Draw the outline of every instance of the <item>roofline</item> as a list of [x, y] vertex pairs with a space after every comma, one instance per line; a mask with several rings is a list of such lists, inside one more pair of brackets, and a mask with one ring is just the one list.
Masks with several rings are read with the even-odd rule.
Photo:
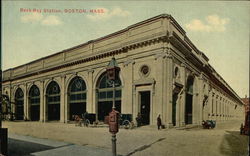
[[[51, 57], [58, 54], [63, 53], [67, 51], [72, 50], [89, 45], [89, 44], [101, 41], [102, 40], [109, 39], [107, 38], [113, 37], [117, 35], [125, 32], [132, 28], [145, 24], [160, 18], [170, 18], [177, 23], [171, 15], [167, 14], [161, 14], [153, 17], [129, 26], [123, 29], [107, 35], [93, 40], [90, 40], [82, 44], [77, 45], [70, 48], [65, 49], [63, 50], [50, 55], [43, 57], [40, 58], [24, 64], [11, 68], [9, 68], [3, 71], [4, 72], [10, 70], [16, 69], [21, 67], [24, 66], [31, 64], [35, 62], [40, 61], [47, 58]], [[180, 26], [179, 27], [184, 31]]]

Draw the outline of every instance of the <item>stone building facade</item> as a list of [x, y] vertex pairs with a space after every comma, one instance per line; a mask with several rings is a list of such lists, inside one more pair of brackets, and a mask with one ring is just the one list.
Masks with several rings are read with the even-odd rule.
[[199, 51], [186, 35], [186, 33], [171, 15], [163, 14], [138, 23], [137, 23], [117, 32], [59, 52], [11, 69], [4, 71], [3, 76], [3, 93], [9, 96], [11, 100], [11, 110], [16, 114], [16, 118], [20, 120], [24, 118], [44, 122], [52, 120], [56, 120], [66, 123], [70, 120], [72, 115], [86, 112], [96, 114], [96, 119], [102, 121], [107, 114], [111, 109], [111, 102], [113, 97], [111, 85], [106, 81], [106, 67], [113, 56], [115, 57], [121, 70], [120, 73], [120, 79], [116, 84], [116, 93], [115, 95], [116, 107], [122, 114], [131, 114], [134, 121], [139, 111], [142, 115], [144, 124], [155, 125], [157, 116], [161, 114], [162, 122], [169, 127], [175, 126], [179, 127], [189, 124], [201, 124], [202, 120], [211, 119], [219, 121], [223, 121], [244, 118], [244, 109], [242, 101], [238, 96], [208, 62], [209, 60], [203, 52]]

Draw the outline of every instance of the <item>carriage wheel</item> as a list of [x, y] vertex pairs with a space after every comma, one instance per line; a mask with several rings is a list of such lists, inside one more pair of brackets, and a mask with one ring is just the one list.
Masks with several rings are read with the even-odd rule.
[[130, 121], [126, 120], [125, 119], [122, 123], [122, 125], [123, 125], [125, 129], [129, 129], [130, 127]]

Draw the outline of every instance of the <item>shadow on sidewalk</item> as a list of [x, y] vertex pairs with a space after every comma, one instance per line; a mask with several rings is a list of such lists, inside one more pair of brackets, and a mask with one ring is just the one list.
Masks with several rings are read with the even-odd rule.
[[152, 144], [142, 146], [138, 148], [126, 155], [126, 156], [130, 156], [137, 152], [142, 151], [150, 147], [152, 147], [150, 146], [158, 142], [165, 140], [167, 138], [161, 138], [157, 140], [156, 141], [151, 143]]
[[224, 136], [220, 146], [220, 153], [224, 155], [231, 156], [248, 156], [248, 149], [249, 143], [248, 136], [244, 135], [240, 135], [240, 132], [238, 131], [225, 131], [227, 132]]
[[54, 148], [54, 147], [43, 145], [35, 143], [24, 141], [13, 139], [9, 138], [8, 141], [8, 155], [11, 156], [32, 156], [29, 154], [36, 152], [52, 149]]

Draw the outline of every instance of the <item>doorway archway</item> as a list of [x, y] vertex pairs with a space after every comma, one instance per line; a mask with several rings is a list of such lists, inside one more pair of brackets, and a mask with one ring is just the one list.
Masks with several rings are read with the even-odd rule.
[[53, 81], [51, 82], [50, 82], [47, 88], [46, 93], [47, 110], [48, 112], [48, 120], [60, 120], [60, 88], [58, 84], [54, 81]]
[[29, 97], [30, 111], [30, 119], [33, 121], [38, 121], [40, 118], [40, 93], [39, 88], [35, 85], [33, 85], [30, 89], [29, 93]]
[[77, 76], [71, 80], [69, 84], [68, 91], [69, 111], [69, 119], [72, 120], [73, 120], [72, 116], [75, 115], [77, 115], [82, 116], [86, 111], [86, 98], [87, 94], [86, 89], [86, 85], [84, 81], [81, 77]]
[[106, 72], [99, 77], [99, 79], [97, 85], [97, 99], [98, 97], [97, 106], [97, 112], [98, 120], [100, 121], [104, 121], [104, 117], [107, 116], [112, 109], [112, 103], [114, 97], [115, 99], [115, 107], [117, 111], [121, 112], [121, 82], [120, 77], [115, 83], [115, 98], [113, 94], [113, 89], [112, 84], [108, 81]]
[[15, 109], [15, 114], [16, 120], [23, 120], [24, 118], [24, 94], [21, 88], [19, 88], [16, 90], [15, 97], [15, 107], [16, 111]]

